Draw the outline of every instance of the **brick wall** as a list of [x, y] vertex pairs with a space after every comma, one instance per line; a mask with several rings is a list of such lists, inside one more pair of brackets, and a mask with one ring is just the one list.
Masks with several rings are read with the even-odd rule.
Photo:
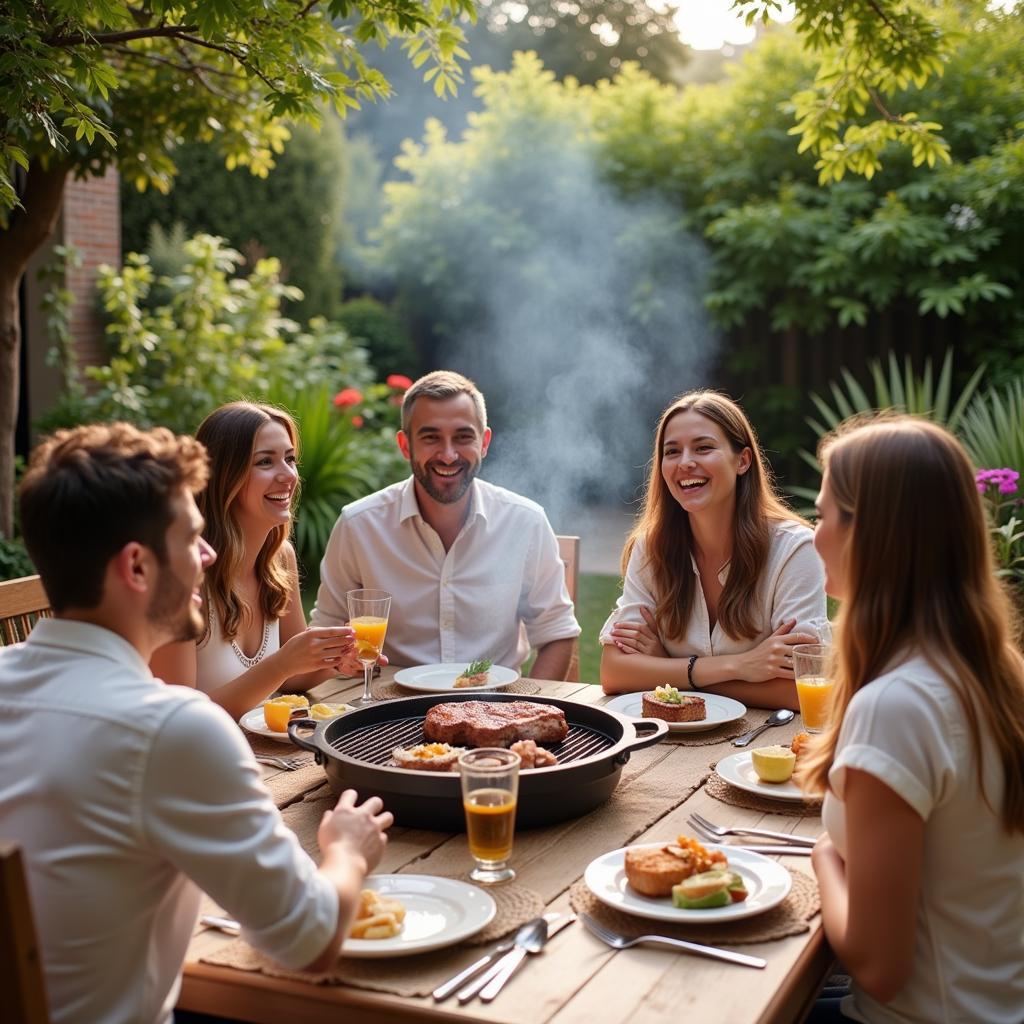
[[80, 365], [103, 362], [102, 329], [95, 288], [96, 267], [105, 263], [119, 267], [121, 258], [121, 236], [119, 190], [119, 176], [113, 167], [104, 176], [80, 180], [69, 179], [65, 191], [62, 221], [64, 245], [74, 245], [82, 254], [82, 265], [68, 272], [68, 286], [76, 296], [70, 323]]

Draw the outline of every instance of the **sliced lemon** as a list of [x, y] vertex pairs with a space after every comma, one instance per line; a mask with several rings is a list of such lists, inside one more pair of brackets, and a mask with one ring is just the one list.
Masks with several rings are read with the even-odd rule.
[[329, 719], [342, 714], [352, 709], [350, 705], [344, 704], [317, 703], [310, 708], [310, 714], [312, 718], [320, 720]]
[[762, 781], [770, 783], [783, 783], [789, 781], [794, 771], [796, 757], [789, 748], [779, 745], [753, 749], [751, 757], [754, 770]]

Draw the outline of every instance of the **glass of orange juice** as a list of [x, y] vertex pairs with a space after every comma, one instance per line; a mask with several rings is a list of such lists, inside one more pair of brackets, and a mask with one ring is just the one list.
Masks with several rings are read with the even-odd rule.
[[800, 710], [804, 728], [809, 733], [820, 733], [829, 724], [831, 695], [834, 683], [827, 675], [829, 647], [821, 644], [796, 645], [792, 648], [794, 672]]
[[469, 847], [476, 864], [469, 877], [478, 883], [491, 884], [512, 880], [516, 872], [506, 864], [512, 853], [516, 812], [520, 758], [515, 752], [500, 748], [479, 748], [466, 752], [458, 760]]
[[364, 693], [350, 702], [353, 706], [363, 706], [375, 702], [371, 690], [371, 681], [374, 668], [381, 654], [388, 624], [391, 600], [391, 595], [381, 590], [361, 589], [348, 592], [346, 596], [350, 625], [354, 631], [357, 658], [364, 669]]

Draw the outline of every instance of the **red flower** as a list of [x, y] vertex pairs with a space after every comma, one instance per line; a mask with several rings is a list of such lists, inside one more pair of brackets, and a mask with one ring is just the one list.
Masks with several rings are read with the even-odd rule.
[[359, 415], [352, 416], [351, 422], [354, 428], [359, 429], [363, 427], [364, 423], [363, 417]]
[[386, 379], [386, 384], [390, 387], [396, 390], [406, 391], [412, 386], [413, 381], [405, 375], [397, 374], [391, 374]]
[[363, 395], [357, 388], [345, 388], [339, 392], [334, 396], [333, 403], [336, 407], [346, 407], [358, 405], [363, 401]]

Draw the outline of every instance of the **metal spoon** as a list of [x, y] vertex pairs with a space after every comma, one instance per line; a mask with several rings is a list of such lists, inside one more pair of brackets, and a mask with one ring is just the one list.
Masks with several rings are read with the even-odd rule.
[[479, 977], [475, 979], [458, 992], [457, 997], [459, 1003], [464, 1004], [501, 977], [501, 985], [508, 979], [529, 952], [538, 952], [546, 941], [548, 932], [548, 922], [541, 917], [529, 920], [516, 931], [513, 949], [502, 957]]
[[795, 713], [788, 709], [780, 709], [771, 713], [763, 724], [748, 732], [732, 740], [733, 745], [739, 747], [745, 747], [755, 738], [768, 728], [788, 723], [795, 717]]

